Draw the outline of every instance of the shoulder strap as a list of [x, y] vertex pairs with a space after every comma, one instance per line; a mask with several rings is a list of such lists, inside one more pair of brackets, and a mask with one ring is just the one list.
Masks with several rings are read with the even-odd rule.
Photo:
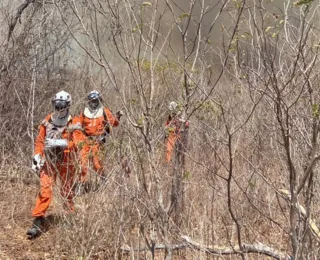
[[103, 113], [104, 119], [107, 123], [108, 121], [108, 119], [106, 113], [105, 108], [103, 108]]

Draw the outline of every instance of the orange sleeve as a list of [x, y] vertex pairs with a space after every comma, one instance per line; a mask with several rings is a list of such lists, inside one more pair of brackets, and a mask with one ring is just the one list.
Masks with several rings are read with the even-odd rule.
[[112, 113], [108, 108], [104, 108], [108, 121], [111, 126], [117, 127], [119, 125], [119, 121]]
[[165, 124], [165, 126], [171, 125], [170, 124], [172, 120], [172, 119], [171, 115], [169, 115], [167, 120]]
[[[77, 129], [73, 131], [72, 135], [72, 139], [73, 139], [74, 143], [77, 147], [82, 144], [80, 143], [83, 142], [86, 140], [86, 136], [83, 131], [84, 130]], [[82, 128], [83, 126], [83, 115], [81, 114], [78, 116], [73, 118], [72, 125], [76, 125]]]
[[46, 128], [44, 124], [44, 123], [50, 119], [51, 115], [51, 114], [47, 116], [46, 117], [42, 122], [39, 128], [39, 132], [36, 138], [34, 146], [34, 155], [39, 154], [42, 156], [44, 156], [44, 143], [46, 136]]
[[67, 148], [69, 149], [64, 151], [70, 151], [74, 149], [75, 147], [75, 146], [74, 142], [70, 139], [68, 141], [68, 147]]
[[34, 155], [39, 154], [42, 156], [44, 156], [44, 143], [46, 135], [46, 129], [44, 125], [42, 123], [40, 126], [39, 132], [36, 138], [34, 146]]

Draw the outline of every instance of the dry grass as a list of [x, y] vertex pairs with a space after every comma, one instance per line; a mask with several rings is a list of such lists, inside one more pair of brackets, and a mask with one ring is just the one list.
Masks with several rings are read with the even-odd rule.
[[[4, 235], [0, 240], [0, 253], [10, 259], [152, 259], [150, 250], [132, 253], [121, 252], [120, 248], [125, 245], [136, 249], [147, 248], [146, 239], [150, 242], [152, 240], [157, 244], [165, 244], [161, 230], [161, 218], [157, 216], [151, 221], [144, 206], [154, 207], [153, 202], [145, 198], [139, 186], [137, 172], [133, 172], [129, 178], [116, 169], [110, 176], [108, 182], [101, 187], [100, 191], [92, 192], [75, 198], [77, 212], [73, 215], [64, 215], [62, 207], [62, 200], [58, 191], [59, 183], [55, 188], [55, 197], [48, 213], [45, 233], [33, 241], [26, 240], [25, 231], [30, 227], [32, 219], [30, 213], [34, 203], [38, 188], [37, 183], [34, 179], [14, 180], [1, 180], [0, 211], [2, 216], [0, 226]], [[196, 170], [186, 182], [184, 223], [180, 229], [176, 229], [174, 224], [170, 219], [169, 230], [169, 238], [172, 244], [182, 243], [180, 235], [187, 235], [199, 243], [209, 247], [213, 245], [227, 246], [230, 244], [237, 245], [235, 227], [226, 207], [226, 196], [224, 182], [217, 180], [213, 187], [208, 181], [209, 176]], [[252, 206], [235, 186], [233, 195], [234, 208], [241, 224], [243, 240], [247, 243], [260, 242], [282, 251], [288, 251], [288, 236], [278, 227], [257, 213]], [[252, 196], [256, 199], [255, 204], [262, 212], [285, 227], [287, 221], [275, 212], [280, 212], [272, 198], [272, 192], [260, 185], [258, 194]], [[240, 256], [212, 256], [196, 250], [185, 248], [175, 252], [174, 259], [240, 259]], [[170, 171], [166, 168], [161, 173], [164, 187], [170, 187]], [[156, 252], [156, 259], [164, 259], [164, 249]], [[248, 259], [270, 259], [264, 256], [250, 255]], [[153, 204], [145, 205], [148, 201]], [[167, 189], [166, 195], [171, 190]]]

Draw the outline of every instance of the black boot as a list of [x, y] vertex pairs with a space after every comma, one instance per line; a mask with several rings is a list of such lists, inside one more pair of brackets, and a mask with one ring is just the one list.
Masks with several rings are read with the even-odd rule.
[[44, 222], [44, 217], [42, 216], [38, 217], [36, 217], [33, 222], [32, 227], [27, 231], [27, 235], [29, 239], [33, 239], [40, 235], [41, 231], [41, 227], [43, 226]]

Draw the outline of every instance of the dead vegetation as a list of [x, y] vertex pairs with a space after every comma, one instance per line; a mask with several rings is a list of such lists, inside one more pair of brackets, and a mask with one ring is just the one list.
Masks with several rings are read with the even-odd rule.
[[[0, 44], [0, 131], [1, 135], [0, 186], [0, 229], [4, 235], [0, 239], [0, 259], [319, 259], [319, 183], [318, 172], [319, 148], [319, 57], [319, 3], [315, 1], [286, 2], [250, 1], [171, 1], [115, 1], [111, 0], [77, 1], [31, 1], [1, 2], [0, 13], [2, 38]], [[38, 188], [37, 176], [31, 171], [32, 147], [39, 123], [51, 109], [49, 101], [52, 94], [61, 89], [67, 90], [73, 96], [72, 113], [78, 113], [83, 106], [85, 94], [90, 90], [97, 89], [104, 95], [106, 104], [114, 111], [123, 108], [125, 112], [121, 125], [107, 142], [105, 164], [108, 170], [108, 179], [98, 190], [76, 197], [76, 214], [64, 215], [60, 193], [55, 190], [55, 198], [47, 218], [44, 233], [36, 240], [28, 241], [24, 235], [32, 220], [30, 214]], [[164, 162], [164, 124], [168, 114], [167, 106], [171, 100], [177, 100], [183, 117], [191, 123], [187, 138], [170, 166]], [[123, 171], [124, 161], [131, 171]]]

